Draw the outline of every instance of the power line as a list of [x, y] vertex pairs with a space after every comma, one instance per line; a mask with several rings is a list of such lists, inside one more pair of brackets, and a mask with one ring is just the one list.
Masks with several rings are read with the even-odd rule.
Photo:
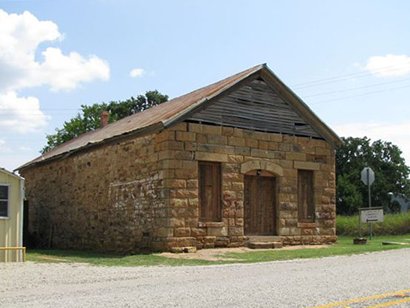
[[378, 86], [383, 85], [398, 83], [404, 82], [406, 81], [410, 81], [410, 77], [405, 79], [387, 82], [379, 83], [372, 84], [364, 86], [350, 88], [339, 90], [324, 92], [314, 94], [305, 96], [306, 97], [308, 98], [313, 97], [326, 95], [330, 95], [338, 93], [342, 93], [359, 90], [362, 89], [370, 88]]
[[[294, 89], [301, 89], [318, 86], [325, 84], [348, 80], [352, 77], [361, 78], [365, 78], [374, 75], [374, 73], [368, 72], [359, 72], [357, 73], [353, 73], [336, 76], [334, 76], [322, 79], [313, 80], [296, 84], [292, 85]], [[402, 68], [401, 66], [387, 66], [379, 69], [378, 68], [378, 72], [382, 72], [383, 73], [387, 72], [396, 71]]]
[[386, 92], [398, 89], [407, 88], [409, 88], [410, 86], [410, 85], [404, 85], [406, 86], [397, 87], [381, 90], [368, 92], [360, 94], [342, 97], [328, 100], [325, 100], [317, 102], [310, 102], [313, 104], [327, 103], [330, 102], [337, 101], [350, 98], [360, 97], [374, 94], [379, 93]]

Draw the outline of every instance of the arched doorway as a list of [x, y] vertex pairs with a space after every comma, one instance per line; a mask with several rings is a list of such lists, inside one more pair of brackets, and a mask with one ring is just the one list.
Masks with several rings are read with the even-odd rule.
[[260, 236], [269, 236], [276, 235], [276, 192], [277, 183], [276, 178], [272, 173], [259, 169], [247, 172], [244, 177], [244, 231], [245, 235]]

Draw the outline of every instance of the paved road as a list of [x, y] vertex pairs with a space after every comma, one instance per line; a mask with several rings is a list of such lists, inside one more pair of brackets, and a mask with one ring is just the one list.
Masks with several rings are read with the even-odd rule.
[[[410, 248], [393, 251], [352, 256], [333, 257], [320, 259], [286, 261], [241, 265], [182, 267], [100, 267], [77, 264], [37, 264], [28, 262], [24, 264], [0, 264], [0, 307], [311, 307], [337, 301], [345, 301], [336, 306], [328, 305], [323, 307], [367, 307], [378, 304], [373, 307], [387, 307], [396, 302], [399, 307], [410, 307]], [[359, 303], [352, 303], [346, 300], [369, 296], [374, 296], [367, 299], [358, 299]], [[387, 292], [397, 292], [393, 294], [384, 294]]]

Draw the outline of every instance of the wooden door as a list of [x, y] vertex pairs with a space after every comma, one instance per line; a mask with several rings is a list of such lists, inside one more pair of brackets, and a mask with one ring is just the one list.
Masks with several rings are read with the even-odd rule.
[[244, 222], [245, 223], [244, 228], [245, 235], [276, 235], [275, 212], [275, 202], [276, 204], [275, 195], [275, 177], [269, 176], [245, 175], [244, 183], [245, 187]]

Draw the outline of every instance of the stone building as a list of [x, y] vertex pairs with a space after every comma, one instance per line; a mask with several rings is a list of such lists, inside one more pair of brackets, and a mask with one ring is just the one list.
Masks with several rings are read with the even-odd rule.
[[335, 241], [335, 149], [341, 142], [337, 135], [328, 127], [284, 84], [278, 79], [266, 65], [259, 65], [218, 82], [85, 134], [63, 144], [19, 168], [26, 181], [26, 191], [29, 204], [29, 231], [41, 243], [54, 247], [129, 252], [135, 252], [141, 249], [183, 251], [214, 247], [258, 246], [260, 242], [265, 247], [284, 245], [329, 243]]

